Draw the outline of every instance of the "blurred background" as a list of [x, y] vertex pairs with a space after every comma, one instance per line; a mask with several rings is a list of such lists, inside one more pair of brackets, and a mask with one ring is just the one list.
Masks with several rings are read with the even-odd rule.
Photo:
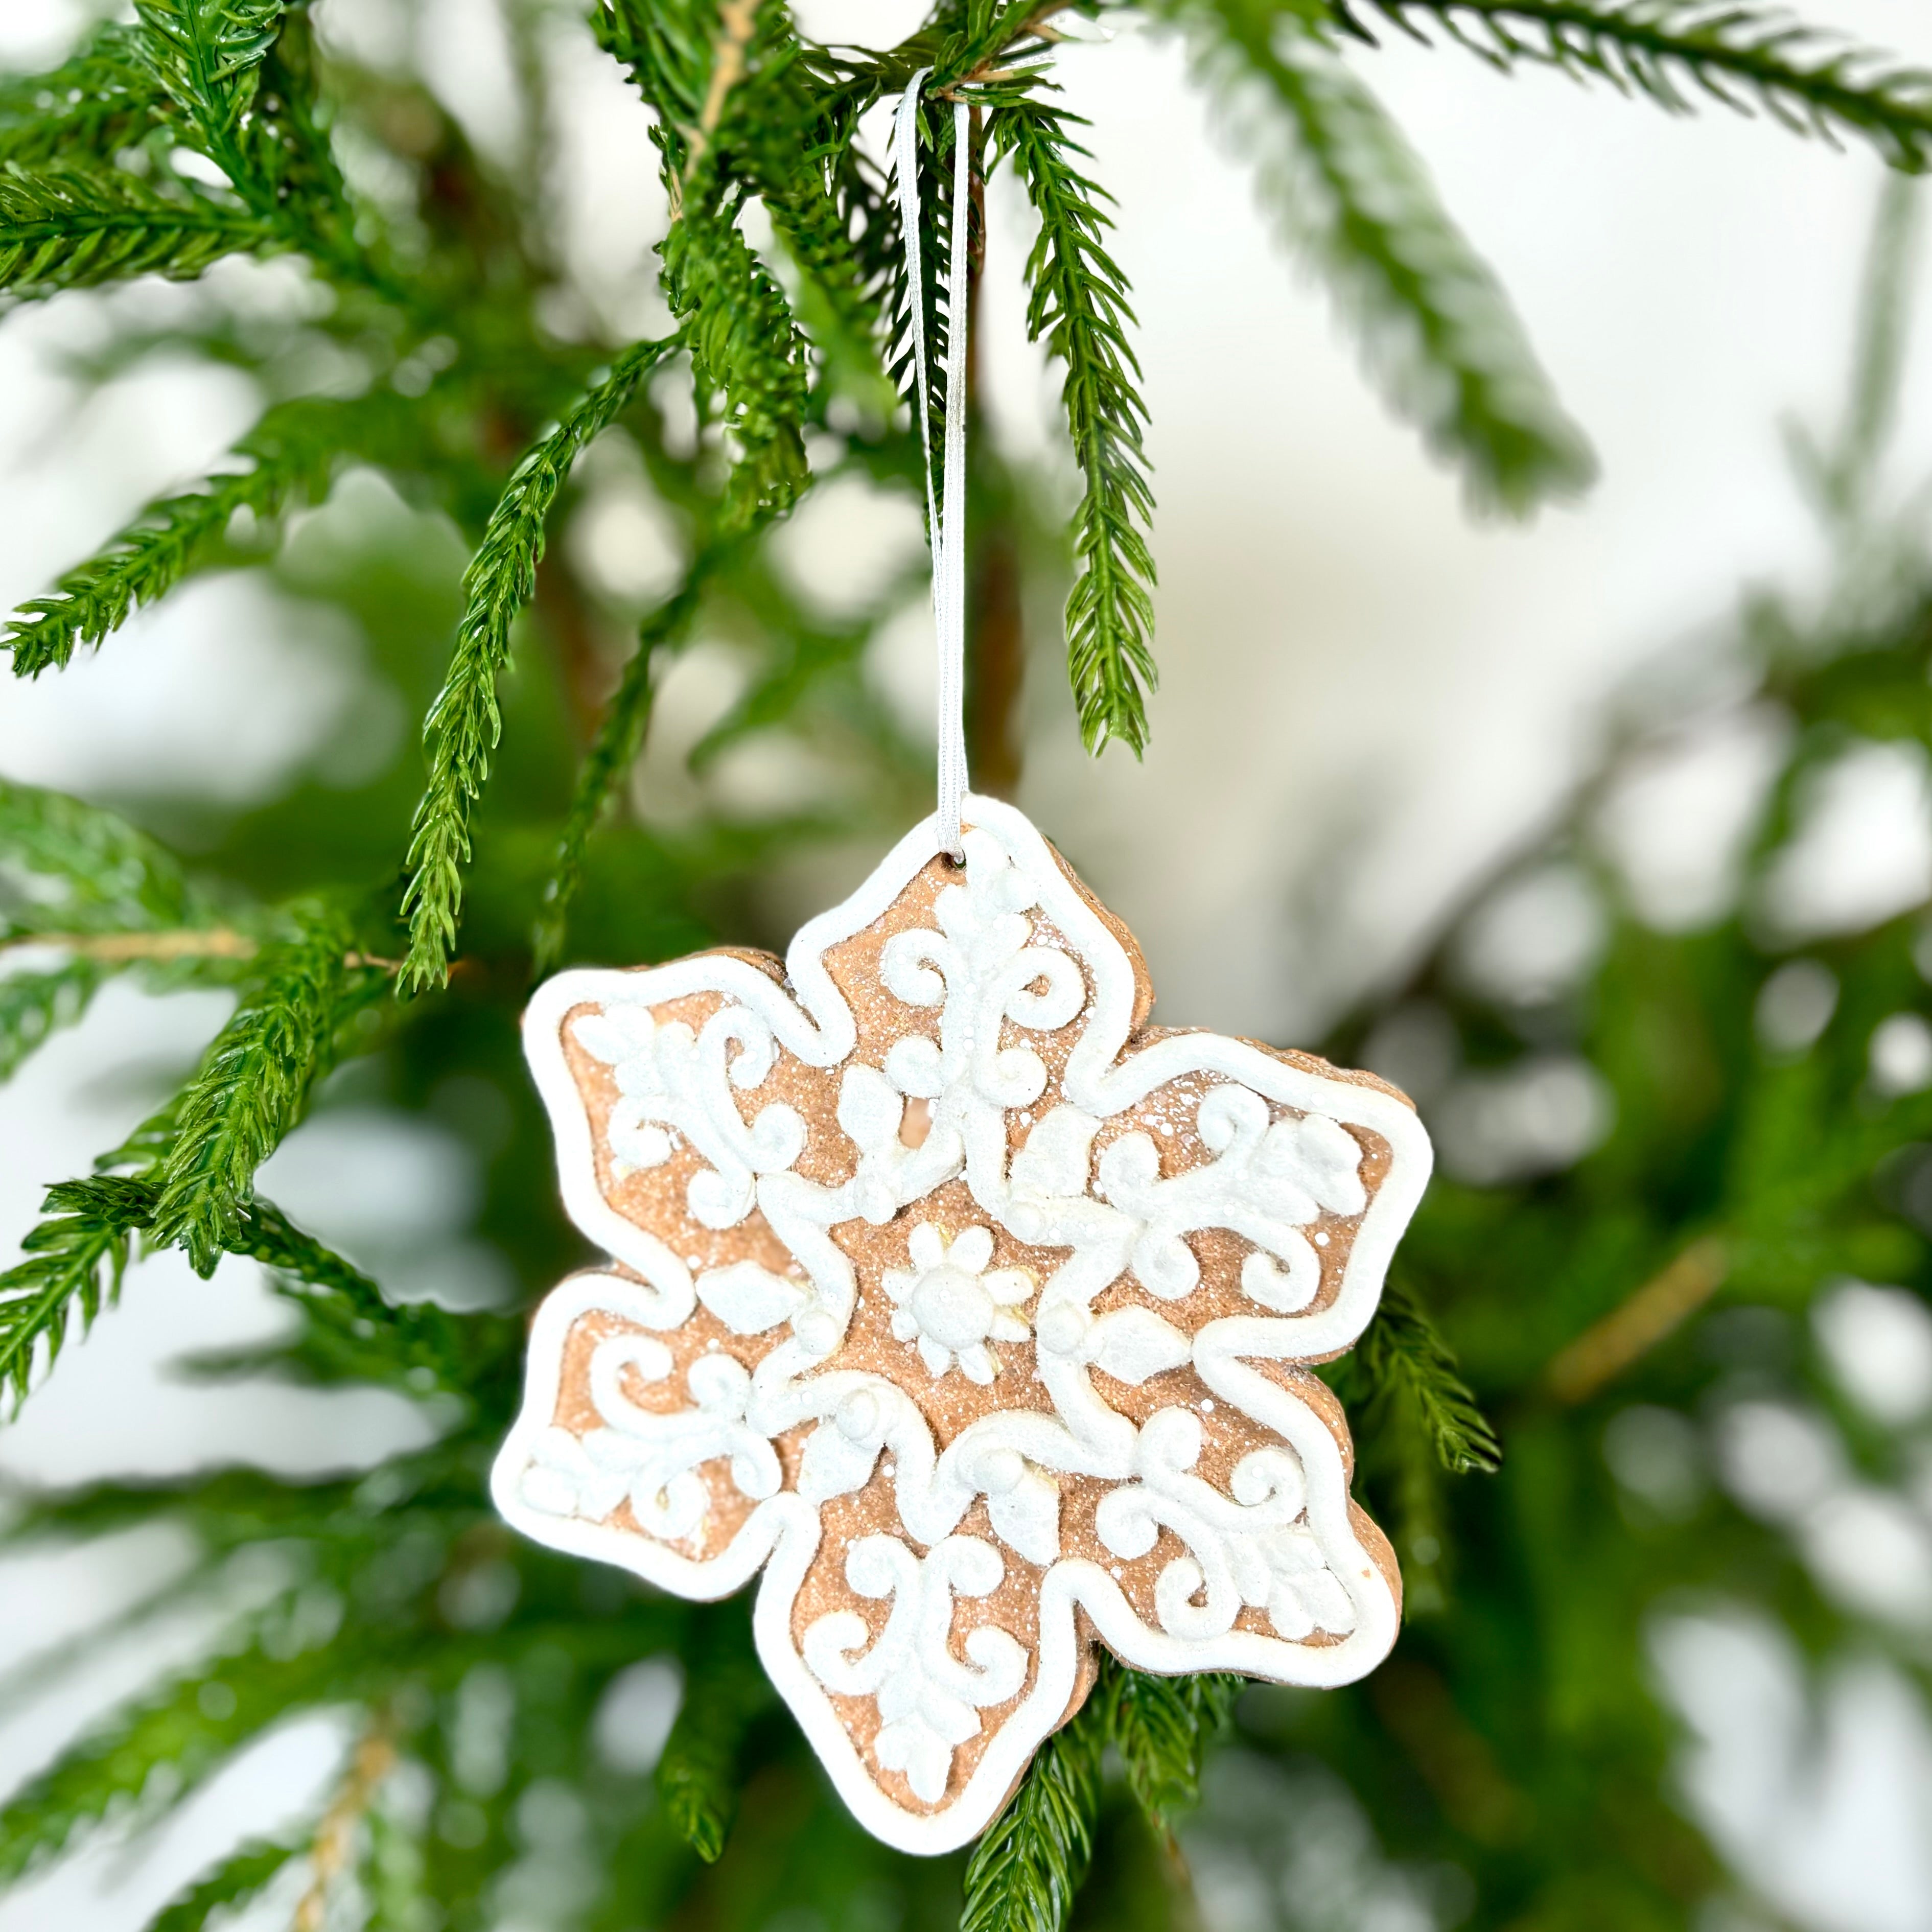
[[[1082, 754], [1052, 625], [1052, 586], [1030, 626], [1019, 800], [1139, 934], [1169, 1024], [1202, 1024], [1284, 1044], [1340, 1036], [1424, 1103], [1456, 1198], [1496, 1230], [1418, 1263], [1537, 1292], [1534, 1257], [1509, 1250], [1520, 1214], [1599, 1211], [1561, 1188], [1634, 1127], [1592, 1029], [1628, 933], [1697, 944], [1721, 928], [1756, 964], [1738, 1016], [1742, 1052], [1775, 1071], [1851, 1023], [1853, 968], [1827, 952], [1881, 932], [1931, 970], [1932, 941], [1911, 952], [1932, 889], [1916, 496], [1932, 479], [1932, 301], [1908, 310], [1892, 433], [1871, 489], [1825, 514], [1793, 466], [1788, 428], [1835, 434], [1852, 380], [1859, 290], [1882, 170], [1864, 155], [1714, 111], [1676, 119], [1550, 74], [1486, 74], [1475, 62], [1386, 38], [1357, 62], [1421, 150], [1594, 443], [1600, 482], [1526, 526], [1472, 520], [1451, 478], [1360, 380], [1325, 299], [1270, 230], [1248, 170], [1189, 88], [1182, 49], [1156, 34], [1066, 50], [1069, 102], [1091, 121], [1095, 172], [1120, 200], [1118, 256], [1134, 284], [1159, 510], [1160, 691], [1144, 760]], [[1916, 1276], [1862, 1280], [1822, 1229], [1802, 1289], [1779, 1305], [1732, 1285], [1653, 1387], [1589, 1388], [1596, 1502], [1575, 1505], [1635, 1579], [1617, 1614], [1662, 1715], [1658, 1790], [1721, 1860], [1709, 1932], [1776, 1926], [1868, 1932], [1932, 1929], [1932, 1324]], [[379, 773], [416, 771], [416, 694], [382, 669], [385, 624], [448, 632], [464, 559], [455, 530], [368, 472], [348, 476], [272, 561], [198, 578], [118, 639], [36, 684], [0, 683], [0, 768], [8, 776], [138, 808], [190, 856], [298, 787], [358, 797]], [[183, 346], [212, 304], [238, 338], [300, 334], [303, 278], [287, 265], [224, 265], [194, 288], [142, 284], [0, 320], [0, 604], [10, 607], [91, 551], [150, 496], [203, 475], [258, 412], [259, 369]], [[207, 1382], [177, 1375], [182, 1354], [259, 1341], [286, 1317], [247, 1264], [205, 1283], [172, 1254], [141, 1265], [119, 1306], [1, 1426], [10, 1485], [62, 1485], [240, 1460], [296, 1476], [366, 1466], [428, 1438], [433, 1414], [372, 1390]], [[516, 119], [518, 60], [539, 62], [556, 104], [556, 162], [544, 187], [579, 308], [565, 332], [650, 333], [664, 323], [650, 247], [665, 221], [646, 116], [561, 4], [514, 42], [492, 0], [319, 0], [317, 28], [370, 69], [421, 76], [476, 148], [507, 165], [527, 137]], [[1423, 1855], [1384, 1823], [1391, 1794], [1290, 1700], [1248, 1706], [1186, 1841], [1208, 1932], [1310, 1927], [1358, 1931], [1498, 1922], [1450, 1856]], [[530, 1287], [490, 1234], [484, 1213], [506, 1103], [479, 1081], [404, 1108], [351, 1082], [276, 1155], [262, 1178], [272, 1198], [409, 1298], [500, 1306]], [[202, 1598], [118, 1634], [115, 1618], [186, 1560], [160, 1527], [0, 1559], [0, 1652], [103, 1628], [82, 1669], [15, 1696], [0, 1720], [0, 1781], [21, 1779], [163, 1663], [193, 1654], [233, 1612]], [[220, 1024], [225, 996], [116, 984], [0, 1090], [0, 1237], [23, 1232], [47, 1183], [82, 1172], [139, 1118]], [[344, 1731], [326, 1712], [276, 1732], [197, 1796], [160, 1840], [94, 1839], [0, 1896], [0, 1932], [134, 1927], [218, 1846], [292, 1814], [339, 1775]], [[814, 496], [774, 546], [795, 595], [831, 620], [890, 603], [863, 676], [914, 742], [930, 742], [931, 649], [917, 508], [909, 492], [853, 480]], [[741, 738], [694, 776], [685, 759], [742, 689], [742, 651], [701, 634], [667, 675], [636, 791], [651, 823], [796, 812], [836, 789], [836, 746]], [[983, 398], [1000, 452], [1043, 502], [1064, 501], [1055, 386], [1022, 323], [1025, 212], [997, 179], [981, 314]], [[615, 608], [642, 609], [674, 578], [675, 544], [633, 452], [610, 439], [590, 453], [557, 540]], [[792, 844], [748, 882], [732, 917], [777, 943], [866, 868], [890, 826]], [[1792, 638], [1882, 638], [1902, 725], [1812, 722]], [[1845, 1045], [1857, 1112], [1908, 1100], [1932, 1083], [1923, 974]], [[0, 62], [50, 64], [94, 16], [57, 0], [0, 8]], [[1810, 0], [1810, 16], [1932, 61], [1932, 23], [1906, 0]], [[610, 1748], [645, 1767], [676, 1707], [667, 1666], [623, 1679]], [[808, 32], [884, 44], [919, 16], [903, 0], [797, 0]], [[1444, 1774], [1504, 1808], [1470, 1842], [1516, 1844], [1508, 1768], [1478, 1751]], [[1720, 1571], [1670, 1552], [1722, 1542], [1735, 1521], [1777, 1552]], [[1486, 1400], [1508, 1351], [1441, 1310]], [[336, 380], [320, 335], [283, 389]], [[1524, 1697], [1548, 1691], [1548, 1654], [1520, 1652]], [[547, 1906], [497, 1900], [503, 1926], [548, 1924]], [[1924, 254], [1895, 256], [1907, 292], [1932, 277]]]

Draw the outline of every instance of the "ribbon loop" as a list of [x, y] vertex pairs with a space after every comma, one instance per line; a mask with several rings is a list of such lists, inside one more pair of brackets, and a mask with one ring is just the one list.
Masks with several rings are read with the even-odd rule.
[[932, 566], [932, 596], [938, 654], [938, 848], [963, 861], [960, 810], [968, 782], [964, 727], [966, 442], [965, 410], [970, 161], [969, 110], [963, 102], [954, 104], [954, 182], [946, 288], [948, 312], [942, 485], [936, 494], [928, 406], [928, 376], [918, 181], [917, 116], [919, 94], [932, 70], [915, 74], [898, 103], [895, 130], [897, 192], [907, 262], [910, 332], [917, 390], [914, 410], [921, 434]]

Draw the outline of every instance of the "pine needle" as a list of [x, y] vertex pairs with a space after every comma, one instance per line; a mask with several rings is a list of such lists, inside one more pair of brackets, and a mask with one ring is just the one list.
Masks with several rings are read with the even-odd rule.
[[1133, 321], [1125, 278], [1103, 245], [1112, 221], [1101, 207], [1106, 193], [1076, 167], [1086, 153], [1066, 131], [1073, 118], [1024, 98], [998, 111], [989, 138], [992, 152], [1011, 156], [1041, 225], [1028, 261], [1028, 333], [1064, 366], [1063, 400], [1083, 491], [1072, 526], [1078, 576], [1066, 608], [1069, 670], [1086, 747], [1096, 753], [1115, 738], [1139, 755], [1147, 742], [1146, 697], [1157, 682], [1151, 652], [1155, 568], [1145, 535], [1154, 508], [1142, 436], [1148, 416], [1138, 389], [1140, 371], [1125, 334]]
[[153, 1246], [182, 1246], [195, 1270], [206, 1276], [240, 1240], [255, 1171], [302, 1118], [315, 1088], [334, 1061], [339, 1032], [356, 1010], [379, 994], [385, 982], [379, 970], [347, 964], [354, 940], [354, 925], [344, 912], [322, 902], [309, 902], [290, 909], [294, 936], [260, 956], [255, 986], [210, 1048], [200, 1070], [179, 1098], [171, 1141], [157, 1171], [160, 1190], [148, 1236]]
[[1219, 97], [1259, 164], [1261, 187], [1286, 236], [1324, 278], [1359, 345], [1367, 370], [1396, 413], [1416, 423], [1432, 452], [1462, 468], [1472, 502], [1519, 514], [1585, 488], [1595, 474], [1588, 444], [1558, 401], [1501, 285], [1442, 208], [1426, 168], [1365, 86], [1312, 34], [1293, 32], [1268, 0], [1184, 0], [1170, 14], [1188, 24], [1198, 75]]
[[416, 812], [403, 910], [410, 926], [409, 949], [399, 980], [399, 991], [406, 994], [445, 984], [461, 907], [463, 870], [471, 855], [470, 817], [488, 776], [501, 727], [496, 682], [509, 662], [511, 625], [532, 596], [549, 511], [578, 453], [623, 411], [646, 375], [677, 345], [674, 338], [635, 346], [620, 358], [608, 376], [579, 399], [560, 424], [523, 458], [492, 514], [464, 580], [466, 602], [448, 672], [424, 723], [424, 738], [430, 766], [430, 782]]
[[810, 483], [803, 440], [808, 384], [807, 346], [783, 291], [737, 229], [735, 206], [714, 212], [688, 206], [662, 244], [663, 288], [673, 313], [682, 322], [700, 389], [722, 396], [723, 427], [735, 452], [719, 523], [721, 535], [742, 532], [788, 510]]
[[196, 147], [226, 171], [233, 186], [247, 195], [253, 171], [243, 150], [242, 122], [254, 100], [260, 68], [274, 44], [288, 0], [136, 0], [135, 10], [143, 31], [139, 44], [146, 64], [197, 138]]
[[178, 1892], [148, 1923], [145, 1932], [205, 1932], [213, 1916], [245, 1905], [267, 1890], [297, 1855], [293, 1846], [269, 1840], [249, 1840]]
[[32, 890], [0, 897], [5, 910], [0, 930], [7, 938], [53, 931], [101, 933], [170, 928], [197, 924], [212, 916], [213, 908], [190, 886], [172, 853], [113, 812], [56, 791], [0, 778], [0, 848], [12, 866], [34, 876]]
[[[1790, 130], [1834, 140], [1843, 134], [1866, 140], [1888, 164], [1916, 174], [1932, 166], [1932, 74], [1804, 23], [1781, 10], [1736, 4], [1736, 0], [1627, 0], [1627, 4], [1594, 6], [1570, 0], [1367, 0], [1376, 10], [1417, 38], [1430, 19], [1490, 64], [1506, 70], [1523, 62], [1554, 66], [1576, 78], [1600, 77], [1622, 92], [1646, 96], [1672, 113], [1693, 112], [1699, 96], [1748, 115], [1754, 105]], [[1333, 0], [1339, 17], [1361, 32], [1348, 0]]]
[[1162, 1836], [1171, 1838], [1176, 1816], [1197, 1804], [1206, 1751], [1226, 1728], [1244, 1680], [1225, 1673], [1206, 1673], [1178, 1677], [1158, 1676], [1109, 1663], [1094, 1696], [1103, 1701], [1108, 1740], [1120, 1753], [1130, 1790], [1148, 1820]]
[[178, 183], [166, 194], [128, 173], [104, 166], [80, 166], [64, 161], [45, 163], [30, 170], [14, 161], [0, 166], [0, 290], [32, 298], [153, 273], [174, 279], [193, 279], [224, 256], [274, 247], [276, 231], [256, 217]]
[[0, 75], [0, 166], [10, 160], [29, 167], [83, 154], [105, 163], [118, 150], [131, 147], [156, 124], [164, 103], [139, 50], [137, 29], [112, 21], [94, 28], [62, 65], [43, 75]]
[[1102, 1759], [1108, 1730], [1105, 1700], [1091, 1697], [1073, 1719], [1042, 1745], [1016, 1792], [974, 1848], [968, 1867], [960, 1932], [1062, 1932], [1090, 1862], [1100, 1796]]
[[98, 555], [63, 576], [49, 594], [25, 602], [8, 626], [5, 640], [16, 675], [35, 676], [49, 668], [64, 668], [80, 644], [98, 644], [127, 621], [135, 609], [156, 601], [200, 566], [219, 555], [236, 516], [244, 511], [266, 521], [293, 504], [320, 501], [341, 461], [378, 441], [395, 423], [397, 399], [380, 394], [346, 402], [304, 398], [272, 408], [234, 449], [252, 467], [212, 478], [200, 489], [153, 502]]
[[1458, 1372], [1457, 1359], [1408, 1288], [1393, 1280], [1385, 1286], [1378, 1312], [1358, 1344], [1350, 1364], [1371, 1401], [1387, 1400], [1404, 1406], [1412, 1414], [1442, 1467], [1453, 1474], [1492, 1473], [1501, 1466], [1502, 1449], [1493, 1430]]
[[84, 1333], [98, 1317], [103, 1306], [117, 1300], [128, 1261], [130, 1233], [145, 1220], [152, 1197], [140, 1184], [98, 1178], [58, 1184], [49, 1190], [42, 1208], [45, 1218], [22, 1238], [23, 1259], [0, 1276], [0, 1398], [10, 1391], [16, 1408], [27, 1396], [39, 1344], [46, 1343], [46, 1365], [51, 1367], [76, 1320]]
[[686, 1646], [684, 1695], [657, 1766], [655, 1780], [659, 1797], [675, 1829], [706, 1863], [715, 1863], [722, 1855], [738, 1807], [740, 1755], [752, 1722], [772, 1700], [772, 1692], [756, 1657], [744, 1618], [721, 1610], [694, 1622]]
[[651, 711], [654, 673], [660, 655], [686, 638], [699, 608], [704, 580], [712, 564], [708, 554], [700, 554], [676, 592], [643, 620], [637, 649], [629, 660], [581, 766], [532, 937], [535, 973], [540, 976], [554, 969], [562, 958], [570, 906], [580, 881], [584, 858], [590, 838], [643, 747]]

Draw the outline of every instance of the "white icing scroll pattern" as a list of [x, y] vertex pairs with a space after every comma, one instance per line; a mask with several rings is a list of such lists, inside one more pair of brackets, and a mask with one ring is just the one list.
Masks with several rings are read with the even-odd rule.
[[[587, 1117], [556, 1041], [562, 1029], [616, 1075], [602, 1161], [613, 1176], [668, 1161], [680, 1136], [707, 1162], [689, 1181], [689, 1214], [705, 1228], [777, 1237], [791, 1262], [779, 1274], [746, 1250], [696, 1274], [694, 1300], [752, 1352], [687, 1360], [680, 1406], [648, 1409], [622, 1384], [673, 1384], [676, 1334], [619, 1334], [598, 1346], [588, 1376], [601, 1426], [575, 1433], [556, 1420], [563, 1337], [595, 1299], [539, 1317], [526, 1418], [500, 1458], [496, 1486], [506, 1515], [536, 1535], [623, 1563], [686, 1594], [719, 1594], [771, 1557], [759, 1625], [760, 1653], [864, 1822], [908, 1849], [944, 1850], [976, 1832], [1072, 1694], [1076, 1604], [1126, 1659], [1154, 1669], [1234, 1668], [1292, 1682], [1346, 1682], [1376, 1662], [1394, 1637], [1394, 1598], [1353, 1528], [1336, 1438], [1301, 1398], [1244, 1360], [1309, 1359], [1346, 1346], [1371, 1312], [1386, 1258], [1426, 1174], [1426, 1141], [1399, 1099], [1205, 1034], [1128, 1042], [1136, 982], [1124, 950], [1017, 812], [974, 800], [964, 864], [878, 946], [878, 981], [905, 1009], [905, 1029], [867, 1048], [821, 960], [892, 907], [931, 856], [913, 836], [850, 902], [800, 934], [783, 988], [756, 969], [700, 958], [642, 973], [564, 975], [532, 1004], [530, 1049], [564, 1144]], [[798, 1172], [807, 1132], [796, 1110], [759, 1094], [785, 1054], [832, 1086], [850, 1178], [826, 1185]], [[1036, 1645], [986, 1622], [953, 1647], [954, 1603], [997, 1591], [1018, 1560], [1040, 1607]], [[891, 1610], [876, 1637], [850, 1612], [790, 1631], [789, 1607], [814, 1560]], [[1201, 1323], [1202, 1259], [1188, 1237], [1211, 1229], [1239, 1238], [1243, 1316]], [[901, 1532], [821, 1546], [835, 1500], [887, 1484]], [[1202, 1400], [1162, 1403], [1138, 1424], [1103, 1391], [1191, 1369]], [[1207, 1473], [1202, 1418], [1220, 1402], [1268, 1444]], [[902, 1228], [898, 1260], [862, 1284], [836, 1229]], [[902, 1365], [844, 1353], [861, 1295], [873, 1294]], [[875, 1704], [868, 1755], [836, 1718], [826, 1695]], [[697, 1030], [660, 1014], [670, 1000], [710, 989], [727, 996]], [[941, 1442], [924, 1403], [963, 1389], [972, 1418]], [[1137, 1612], [1116, 1580], [1165, 1538], [1174, 1553], [1146, 1576]], [[740, 1496], [728, 1544], [703, 1542], [720, 1482]], [[1001, 1234], [1052, 1260], [1036, 1270], [993, 1266]], [[1324, 1222], [1352, 1231], [1324, 1296]], [[936, 1214], [928, 1198], [962, 1180], [973, 1212]], [[1176, 1128], [1201, 1153], [1162, 1171]], [[701, 1558], [653, 1556], [653, 1541], [702, 1544]], [[924, 1135], [905, 1132], [910, 1106], [928, 1110]], [[985, 1712], [1021, 1700], [989, 1735]], [[1388, 1151], [1372, 1170], [1364, 1126]], [[642, 1537], [612, 1520], [626, 1502]], [[799, 1444], [787, 1480], [780, 1438]]]
[[721, 1006], [696, 1033], [682, 1021], [658, 1022], [646, 1005], [613, 1004], [577, 1018], [571, 1030], [580, 1046], [612, 1069], [620, 1096], [607, 1129], [616, 1174], [662, 1166], [670, 1159], [680, 1134], [712, 1165], [692, 1176], [687, 1193], [692, 1214], [709, 1228], [727, 1229], [744, 1220], [754, 1204], [756, 1174], [789, 1168], [804, 1148], [805, 1125], [794, 1109], [778, 1104], [764, 1108], [748, 1129], [732, 1096], [732, 1090], [754, 1090], [770, 1074], [777, 1051], [770, 1026], [742, 1006]]
[[881, 1766], [903, 1774], [918, 1798], [931, 1805], [944, 1797], [957, 1747], [980, 1735], [980, 1710], [1015, 1696], [1027, 1678], [1028, 1652], [1009, 1633], [986, 1624], [967, 1633], [963, 1660], [950, 1642], [956, 1596], [982, 1598], [999, 1586], [1006, 1567], [994, 1546], [978, 1538], [955, 1535], [938, 1543], [922, 1559], [898, 1538], [873, 1534], [852, 1544], [845, 1564], [845, 1579], [862, 1598], [892, 1600], [886, 1624], [867, 1650], [868, 1628], [863, 1618], [851, 1611], [827, 1612], [806, 1628], [802, 1648], [806, 1666], [828, 1691], [875, 1699], [881, 1723], [874, 1747]]

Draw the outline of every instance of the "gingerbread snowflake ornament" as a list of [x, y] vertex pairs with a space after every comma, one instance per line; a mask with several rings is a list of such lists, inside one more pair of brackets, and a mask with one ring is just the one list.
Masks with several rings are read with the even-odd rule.
[[566, 1280], [536, 1316], [524, 1407], [494, 1472], [498, 1507], [520, 1531], [560, 1550], [618, 1564], [685, 1598], [719, 1598], [762, 1570], [754, 1623], [762, 1660], [859, 1820], [905, 1850], [938, 1853], [978, 1834], [1091, 1682], [1094, 1643], [1150, 1672], [1229, 1670], [1286, 1684], [1330, 1686], [1359, 1677], [1386, 1654], [1397, 1629], [1400, 1580], [1387, 1541], [1349, 1498], [1350, 1440], [1338, 1404], [1305, 1365], [1344, 1351], [1361, 1331], [1430, 1166], [1427, 1138], [1405, 1098], [1375, 1078], [1214, 1034], [1150, 1027], [1150, 988], [1134, 942], [1014, 808], [968, 796], [962, 866], [936, 854], [931, 822], [904, 839], [852, 898], [804, 927], [786, 958], [718, 951], [644, 970], [568, 971], [542, 988], [526, 1015], [526, 1049], [554, 1124], [567, 1208], [615, 1264]]

